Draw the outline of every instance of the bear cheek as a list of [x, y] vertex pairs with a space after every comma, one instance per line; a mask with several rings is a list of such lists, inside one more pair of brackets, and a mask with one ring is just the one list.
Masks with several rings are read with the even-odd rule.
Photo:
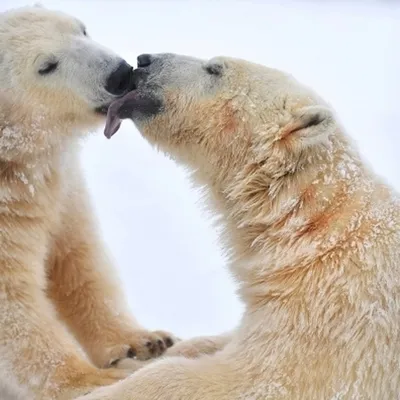
[[216, 137], [218, 140], [218, 145], [225, 147], [230, 144], [234, 140], [239, 139], [238, 135], [245, 136], [241, 139], [245, 139], [249, 136], [248, 131], [243, 125], [240, 118], [238, 113], [232, 106], [228, 104], [223, 107], [220, 111], [219, 115], [217, 116], [218, 120], [215, 125], [219, 127], [216, 133]]
[[221, 133], [225, 136], [225, 135], [229, 136], [233, 135], [237, 131], [239, 127], [239, 123], [236, 115], [234, 111], [230, 107], [226, 107], [225, 111], [222, 118], [222, 124], [223, 128]]

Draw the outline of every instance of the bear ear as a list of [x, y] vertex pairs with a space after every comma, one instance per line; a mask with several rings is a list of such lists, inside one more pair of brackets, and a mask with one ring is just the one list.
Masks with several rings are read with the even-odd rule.
[[35, 2], [37, 3], [34, 3], [33, 7], [38, 8], [44, 8], [44, 5], [41, 3], [39, 2]]
[[300, 144], [302, 148], [308, 147], [323, 141], [334, 132], [336, 126], [333, 114], [329, 108], [322, 106], [307, 106], [296, 110], [292, 114], [291, 120], [281, 131], [280, 140], [288, 139]]

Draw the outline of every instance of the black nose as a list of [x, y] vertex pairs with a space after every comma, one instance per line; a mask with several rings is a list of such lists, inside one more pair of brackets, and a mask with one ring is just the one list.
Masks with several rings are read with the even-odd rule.
[[123, 60], [119, 65], [117, 69], [111, 73], [107, 80], [105, 88], [110, 93], [114, 95], [121, 95], [131, 89], [132, 79], [133, 67], [128, 64]]
[[137, 57], [137, 63], [138, 67], [146, 67], [150, 65], [152, 61], [152, 58], [150, 54], [142, 54]]

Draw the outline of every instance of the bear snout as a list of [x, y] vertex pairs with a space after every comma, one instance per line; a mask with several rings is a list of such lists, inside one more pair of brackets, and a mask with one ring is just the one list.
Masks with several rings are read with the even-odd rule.
[[152, 56], [149, 54], [142, 54], [137, 57], [137, 65], [139, 68], [143, 68], [149, 66], [152, 62]]
[[147, 80], [149, 76], [150, 72], [146, 70], [141, 67], [139, 67], [133, 71], [132, 82], [133, 87], [134, 89], [138, 88], [141, 84], [144, 84]]
[[112, 72], [107, 79], [106, 83], [105, 88], [110, 94], [117, 96], [121, 96], [128, 92], [128, 91], [133, 89], [133, 67], [126, 62], [127, 61], [122, 60], [120, 64], [118, 65], [117, 69]]

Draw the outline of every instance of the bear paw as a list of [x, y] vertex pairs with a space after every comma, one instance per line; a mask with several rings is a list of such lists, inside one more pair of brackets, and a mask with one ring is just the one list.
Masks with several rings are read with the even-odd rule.
[[188, 340], [182, 341], [168, 350], [165, 355], [169, 357], [180, 356], [187, 358], [195, 358], [199, 357], [203, 355], [210, 355], [215, 353], [223, 349], [228, 342], [230, 337], [223, 335], [218, 336], [202, 337], [193, 338]]
[[137, 330], [124, 337], [120, 344], [116, 344], [112, 346], [108, 346], [105, 350], [105, 353], [99, 361], [97, 354], [96, 364], [98, 364], [105, 368], [111, 367], [137, 369], [145, 365], [143, 362], [160, 356], [169, 348], [179, 341], [176, 337], [169, 333], [162, 331], [156, 331], [152, 332], [144, 330]]

